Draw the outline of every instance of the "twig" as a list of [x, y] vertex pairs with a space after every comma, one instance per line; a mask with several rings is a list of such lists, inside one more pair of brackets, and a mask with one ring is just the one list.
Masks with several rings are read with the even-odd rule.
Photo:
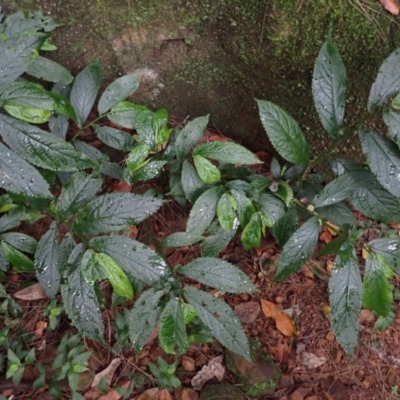
[[267, 0], [266, 0], [265, 7], [265, 9], [263, 19], [261, 32], [260, 37], [259, 45], [259, 49], [261, 49], [261, 47], [263, 39], [264, 30], [266, 18], [268, 5]]

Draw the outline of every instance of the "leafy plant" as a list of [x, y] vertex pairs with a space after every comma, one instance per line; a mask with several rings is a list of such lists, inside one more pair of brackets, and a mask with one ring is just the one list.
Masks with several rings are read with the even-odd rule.
[[162, 388], [166, 388], [168, 390], [172, 390], [176, 388], [180, 388], [181, 384], [180, 380], [175, 376], [175, 371], [177, 366], [176, 362], [170, 365], [162, 358], [158, 356], [157, 365], [148, 362], [148, 366], [152, 374], [157, 380], [157, 385]]

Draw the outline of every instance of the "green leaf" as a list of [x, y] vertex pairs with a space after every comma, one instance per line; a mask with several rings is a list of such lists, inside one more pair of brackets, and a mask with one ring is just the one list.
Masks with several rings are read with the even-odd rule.
[[394, 142], [379, 134], [371, 130], [367, 130], [359, 129], [359, 135], [363, 151], [367, 159], [370, 168], [381, 185], [394, 196], [398, 198], [400, 197], [400, 151]]
[[377, 77], [371, 88], [368, 101], [368, 111], [371, 112], [374, 108], [383, 104], [387, 100], [399, 91], [400, 81], [400, 49], [397, 49], [386, 58], [380, 67]]
[[9, 114], [17, 119], [27, 122], [35, 124], [40, 124], [44, 123], [48, 121], [51, 115], [51, 111], [47, 110], [43, 110], [34, 108], [17, 106], [18, 105], [4, 104], [4, 108], [7, 112]]
[[[345, 224], [356, 225], [356, 219], [352, 210], [343, 202], [340, 202], [319, 208], [315, 208], [315, 212], [321, 217], [335, 224], [340, 226]], [[352, 195], [349, 196], [351, 202], [354, 197], [357, 197], [357, 193], [364, 191], [366, 189], [361, 189]], [[351, 203], [357, 208], [353, 202]]]
[[156, 212], [163, 205], [163, 200], [158, 199], [153, 197], [138, 195], [130, 193], [112, 193], [99, 196], [91, 201], [78, 211], [72, 226], [72, 230], [78, 234], [85, 235], [92, 235], [118, 231], [126, 227], [131, 224], [137, 224]]
[[85, 67], [76, 77], [73, 83], [70, 96], [70, 100], [76, 114], [78, 127], [82, 128], [92, 108], [101, 85], [102, 75], [100, 63], [96, 62]]
[[90, 248], [106, 254], [115, 260], [129, 276], [131, 280], [139, 279], [149, 285], [153, 284], [168, 275], [168, 268], [166, 262], [161, 255], [156, 253], [148, 247], [141, 243], [126, 237], [114, 235], [112, 236], [105, 236], [92, 238], [89, 243]]
[[110, 147], [118, 150], [125, 151], [129, 151], [133, 149], [136, 144], [136, 142], [133, 137], [121, 130], [112, 128], [105, 126], [104, 127], [94, 124], [93, 127], [97, 135], [98, 139]]
[[21, 363], [20, 358], [11, 350], [13, 349], [8, 348], [7, 351], [7, 357], [10, 363], [19, 365]]
[[235, 143], [226, 141], [211, 141], [213, 142], [204, 143], [196, 147], [193, 151], [193, 155], [211, 159], [219, 161], [220, 163], [237, 164], [247, 165], [254, 164], [258, 164], [262, 163], [252, 152], [248, 150], [244, 147]]
[[293, 191], [289, 184], [286, 182], [282, 180], [278, 182], [278, 187], [276, 191], [274, 191], [274, 195], [278, 197], [284, 201], [287, 207], [289, 204], [292, 201], [293, 197]]
[[261, 122], [273, 146], [282, 157], [293, 164], [304, 166], [308, 164], [309, 160], [309, 152], [306, 140], [297, 122], [285, 111], [276, 105], [268, 101], [260, 100], [256, 100], [258, 105]]
[[97, 109], [99, 114], [103, 114], [110, 110], [115, 105], [129, 96], [139, 87], [139, 83], [135, 75], [131, 74], [120, 77], [117, 79], [108, 86], [105, 90], [100, 98]]
[[176, 232], [167, 236], [160, 244], [163, 247], [177, 247], [188, 246], [196, 243], [200, 241], [204, 240], [204, 237], [200, 235], [197, 235], [185, 232]]
[[71, 254], [76, 247], [77, 246], [75, 242], [71, 233], [67, 233], [62, 240], [60, 245], [59, 248], [59, 252], [58, 265], [60, 272], [64, 271], [65, 267], [66, 269], [68, 259]]
[[232, 293], [248, 293], [258, 291], [243, 272], [233, 265], [226, 261], [211, 257], [202, 257], [196, 259], [187, 265], [179, 268], [178, 271], [183, 274], [204, 284], [214, 288]]
[[185, 160], [182, 165], [181, 182], [184, 193], [187, 199], [192, 203], [195, 201], [204, 188], [205, 186], [204, 182], [200, 178], [196, 170], [188, 160]]
[[200, 319], [210, 330], [217, 340], [225, 347], [250, 361], [250, 352], [248, 340], [237, 317], [229, 306], [212, 295], [189, 286], [183, 289], [185, 297], [189, 304], [194, 307]]
[[38, 56], [28, 64], [26, 68], [26, 72], [30, 75], [36, 78], [41, 79], [55, 83], [60, 82], [65, 85], [69, 84], [73, 81], [73, 77], [69, 71], [64, 67], [56, 62], [47, 58], [40, 56]]
[[140, 144], [136, 146], [130, 151], [130, 152], [127, 157], [126, 162], [127, 169], [132, 172], [136, 171], [138, 169], [143, 165], [149, 154], [150, 149], [149, 148], [146, 144]]
[[0, 187], [10, 192], [24, 195], [30, 197], [49, 198], [53, 197], [49, 191], [49, 185], [38, 171], [22, 158], [1, 143], [0, 144]]
[[0, 114], [0, 132], [4, 142], [8, 145], [19, 155], [31, 163], [39, 167], [53, 171], [75, 171], [93, 166], [91, 160], [83, 154], [75, 150], [73, 146], [60, 138], [50, 133], [21, 121], [18, 121], [5, 115]]
[[312, 82], [312, 89], [315, 106], [323, 127], [332, 138], [337, 139], [339, 130], [342, 126], [344, 117], [345, 105], [346, 77], [346, 69], [341, 57], [333, 41], [331, 34], [329, 34], [327, 39], [320, 51], [315, 64]]
[[129, 325], [130, 339], [135, 350], [136, 354], [138, 354], [150, 337], [156, 326], [159, 314], [159, 309], [158, 304], [165, 291], [160, 290], [157, 291], [152, 288], [142, 293], [142, 295], [137, 299], [131, 312], [130, 322]]
[[95, 257], [100, 264], [107, 272], [109, 280], [115, 292], [119, 295], [127, 298], [132, 299], [134, 294], [132, 286], [127, 276], [124, 272], [120, 266], [116, 261], [106, 254], [102, 253], [96, 253]]
[[297, 229], [284, 246], [278, 264], [275, 279], [281, 281], [291, 274], [299, 271], [301, 268], [311, 256], [315, 248], [318, 241], [320, 226], [319, 221], [317, 217], [312, 217], [307, 221], [298, 229]]
[[219, 227], [219, 229], [211, 235], [206, 237], [203, 244], [203, 257], [217, 257], [222, 250], [224, 250], [236, 233], [236, 229], [228, 230], [222, 229], [224, 228]]
[[90, 286], [94, 286], [96, 281], [97, 282], [104, 280], [108, 278], [108, 274], [106, 269], [101, 265], [99, 261], [96, 257], [96, 253], [90, 249], [85, 251], [82, 258], [81, 267], [81, 272], [84, 279], [86, 283]]
[[40, 238], [34, 258], [34, 265], [37, 278], [49, 299], [54, 299], [60, 286], [61, 274], [58, 266], [59, 252], [58, 231], [56, 223], [53, 221], [46, 233]]
[[390, 136], [399, 146], [400, 142], [400, 115], [398, 112], [390, 111], [388, 112], [384, 112], [383, 115], [383, 119], [385, 123], [388, 128]]
[[259, 213], [254, 213], [251, 217], [249, 222], [244, 228], [241, 236], [241, 240], [245, 250], [250, 250], [251, 248], [255, 248], [259, 247], [261, 240], [262, 226], [262, 222], [261, 217]]
[[384, 260], [382, 256], [376, 256], [373, 254], [369, 254], [366, 263], [363, 285], [363, 306], [368, 309], [373, 311], [380, 316], [386, 317], [389, 313], [391, 309], [392, 299], [392, 295], [391, 286], [385, 272]]
[[232, 189], [231, 194], [236, 201], [237, 205], [237, 211], [241, 227], [244, 229], [249, 222], [251, 217], [256, 211], [254, 206], [250, 199], [240, 192], [240, 191]]
[[29, 271], [33, 271], [34, 267], [33, 261], [20, 251], [9, 245], [6, 242], [2, 241], [1, 246], [3, 253], [8, 262], [15, 268], [16, 272]]
[[152, 179], [156, 177], [162, 170], [167, 161], [165, 160], [153, 160], [155, 161], [151, 161], [141, 168], [133, 173], [132, 176], [132, 180], [135, 181], [147, 181]]
[[400, 215], [399, 200], [382, 187], [372, 175], [368, 186], [358, 190], [351, 195], [350, 195], [349, 199], [352, 205], [359, 211], [369, 218], [375, 219], [379, 221], [388, 222], [400, 222]]
[[229, 231], [233, 229], [234, 223], [236, 216], [236, 214], [233, 206], [236, 205], [236, 201], [232, 196], [225, 192], [220, 198], [217, 205], [217, 214], [218, 220], [222, 228]]
[[192, 234], [201, 235], [207, 228], [211, 223], [215, 216], [216, 212], [217, 205], [220, 197], [222, 193], [222, 188], [218, 186], [209, 189], [199, 196], [191, 209], [187, 223], [186, 231]]
[[361, 309], [362, 291], [362, 285], [359, 267], [353, 245], [349, 242], [345, 242], [342, 246], [337, 257], [335, 259], [334, 266], [329, 281], [329, 297], [331, 309], [331, 321], [333, 330], [337, 339], [348, 355], [352, 356], [358, 340], [358, 332], [359, 328], [358, 317]]
[[154, 131], [156, 132], [160, 132], [163, 128], [167, 126], [169, 118], [168, 111], [164, 108], [162, 108], [157, 110], [154, 114], [152, 122], [152, 126]]
[[278, 160], [274, 157], [273, 158], [270, 165], [270, 167], [271, 173], [274, 179], [279, 179], [281, 176], [282, 169], [280, 165]]
[[384, 256], [388, 265], [395, 271], [398, 273], [400, 272], [400, 239], [374, 239], [368, 243], [368, 247], [376, 254]]
[[109, 120], [125, 128], [131, 129], [135, 128], [135, 122], [137, 114], [146, 110], [149, 111], [146, 107], [134, 104], [130, 102], [126, 101], [122, 101], [113, 107], [111, 111], [108, 115]]
[[282, 201], [272, 194], [267, 193], [259, 196], [257, 203], [262, 213], [266, 215], [272, 221], [273, 225], [285, 214], [285, 205]]
[[21, 221], [23, 221], [28, 220], [28, 216], [25, 212], [24, 208], [20, 206], [18, 206], [10, 211], [10, 212], [4, 215], [0, 218], [0, 232], [4, 232], [12, 229], [19, 226]]
[[[37, 33], [36, 31], [43, 30], [46, 32], [49, 32], [55, 29], [56, 27], [61, 26], [61, 23], [53, 20], [50, 16], [44, 16], [41, 11], [29, 12], [28, 17], [21, 11], [19, 11], [7, 16], [7, 17], [3, 23], [4, 25], [4, 32], [6, 37], [17, 36], [23, 36], [27, 34], [31, 34], [33, 35]], [[16, 35], [20, 33], [24, 33], [21, 35]]]
[[199, 155], [194, 155], [193, 157], [195, 166], [198, 174], [202, 181], [208, 184], [216, 183], [220, 181], [221, 177], [221, 174], [218, 168], [207, 159]]
[[137, 110], [135, 118], [135, 128], [140, 139], [144, 144], [148, 145], [151, 149], [155, 151], [156, 144], [155, 141], [155, 134], [153, 130], [152, 124], [154, 113], [150, 110], [144, 107]]
[[357, 171], [344, 173], [325, 186], [321, 192], [314, 197], [313, 204], [317, 209], [323, 207], [340, 202], [353, 194], [357, 190], [368, 186], [371, 177], [369, 172], [365, 170]]
[[178, 298], [172, 298], [165, 306], [160, 316], [159, 323], [159, 339], [162, 349], [168, 354], [182, 354], [186, 352], [188, 348], [188, 340], [184, 320], [184, 315], [181, 303]]
[[101, 316], [100, 307], [94, 287], [88, 285], [85, 280], [81, 272], [81, 263], [82, 257], [80, 254], [76, 259], [73, 265], [68, 268], [68, 281], [60, 287], [65, 310], [75, 326], [78, 330], [91, 338], [102, 342], [104, 327]]
[[66, 140], [66, 135], [68, 131], [69, 125], [68, 117], [64, 115], [58, 114], [56, 113], [51, 116], [49, 120], [49, 128], [51, 133], [59, 137], [64, 140]]
[[202, 117], [199, 117], [187, 123], [183, 129], [180, 132], [176, 139], [175, 144], [175, 152], [178, 159], [184, 159], [189, 152], [196, 144], [200, 139], [203, 135], [206, 129], [209, 120], [209, 116], [207, 115]]
[[11, 37], [6, 40], [0, 40], [0, 54], [2, 54], [0, 62], [0, 86], [1, 86], [14, 81], [26, 71], [27, 64], [31, 61], [31, 56], [39, 49], [49, 35], [40, 34], [42, 35], [26, 35], [15, 37]]
[[295, 206], [291, 205], [288, 209], [286, 213], [273, 225], [271, 232], [276, 241], [279, 247], [283, 247], [295, 231], [298, 225], [297, 222], [297, 214]]
[[9, 232], [0, 234], [0, 240], [3, 240], [20, 251], [32, 254], [35, 253], [37, 245], [38, 244], [36, 240], [28, 235], [22, 233], [16, 232]]
[[63, 186], [58, 200], [57, 209], [57, 213], [59, 217], [63, 221], [76, 214], [80, 207], [89, 201], [92, 200], [95, 195], [101, 188], [102, 182], [101, 178], [86, 174], [85, 172], [78, 172], [72, 175], [72, 176], [65, 186]]

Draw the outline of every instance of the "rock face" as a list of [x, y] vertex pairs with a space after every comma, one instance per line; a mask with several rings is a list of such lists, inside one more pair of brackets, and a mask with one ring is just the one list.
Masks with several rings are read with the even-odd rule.
[[[397, 26], [390, 30], [390, 41], [346, 0], [337, 11], [337, 0], [323, 2], [289, 2], [280, 0], [228, 1], [195, 0], [190, 2], [179, 0], [97, 0], [60, 2], [47, 0], [5, 0], [2, 7], [5, 12], [40, 9], [54, 19], [60, 20], [64, 25], [55, 31], [53, 41], [59, 50], [51, 55], [75, 74], [90, 62], [100, 59], [102, 65], [105, 85], [122, 74], [135, 72], [142, 84], [132, 100], [153, 107], [166, 107], [172, 115], [181, 118], [211, 114], [210, 122], [221, 131], [254, 150], [271, 150], [259, 120], [254, 98], [270, 100], [287, 110], [300, 124], [315, 150], [326, 146], [327, 136], [323, 133], [314, 108], [310, 86], [314, 60], [330, 26], [335, 34], [335, 40], [343, 56], [348, 70], [352, 100], [348, 106], [354, 116], [363, 107], [379, 64], [392, 48], [400, 45]], [[373, 13], [375, 19], [389, 30], [390, 20]], [[349, 143], [346, 149], [352, 152], [355, 143]], [[346, 118], [351, 123], [351, 115]]]

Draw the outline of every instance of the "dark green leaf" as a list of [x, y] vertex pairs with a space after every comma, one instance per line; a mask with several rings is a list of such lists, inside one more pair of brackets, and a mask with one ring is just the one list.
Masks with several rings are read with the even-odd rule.
[[137, 110], [135, 120], [135, 128], [140, 139], [144, 144], [148, 145], [151, 149], [155, 150], [155, 135], [153, 129], [152, 124], [154, 113], [150, 110], [146, 108], [142, 108]]
[[4, 215], [0, 218], [0, 232], [4, 232], [12, 229], [19, 226], [21, 221], [23, 221], [28, 220], [29, 216], [25, 213], [24, 209], [20, 206], [18, 206], [10, 211], [10, 212]]
[[391, 286], [385, 272], [384, 260], [382, 256], [375, 256], [374, 254], [370, 254], [366, 261], [363, 285], [363, 306], [368, 309], [373, 311], [380, 316], [386, 317], [390, 312], [392, 301], [392, 295]]
[[1, 240], [1, 245], [2, 251], [5, 257], [10, 264], [14, 267], [16, 272], [28, 271], [32, 271], [34, 269], [34, 265], [33, 261], [20, 251]]
[[207, 237], [204, 241], [203, 246], [203, 257], [217, 257], [222, 250], [224, 250], [236, 233], [236, 229], [228, 230], [222, 229], [224, 228], [219, 227], [219, 229], [211, 235]]
[[52, 196], [49, 190], [49, 185], [38, 171], [22, 158], [1, 143], [0, 144], [0, 187], [10, 192], [24, 195], [30, 197], [51, 198]]
[[83, 154], [75, 150], [71, 144], [52, 134], [24, 122], [18, 121], [13, 118], [0, 114], [0, 133], [5, 143], [7, 144], [19, 155], [36, 166], [53, 171], [75, 171], [93, 166], [91, 160]]
[[271, 169], [271, 173], [274, 179], [279, 179], [280, 177], [282, 168], [281, 167], [278, 160], [274, 157], [271, 162], [270, 169]]
[[162, 349], [168, 354], [183, 354], [187, 349], [189, 345], [187, 337], [182, 306], [181, 301], [177, 298], [172, 298], [165, 306], [160, 315], [159, 324], [159, 339]]
[[134, 104], [130, 102], [126, 101], [122, 101], [113, 107], [111, 111], [108, 115], [109, 120], [125, 128], [132, 129], [135, 127], [135, 122], [137, 113], [145, 110], [150, 111], [146, 107]]
[[3, 271], [7, 271], [8, 267], [9, 267], [9, 263], [5, 256], [5, 255], [0, 245], [0, 270]]
[[166, 262], [163, 258], [148, 247], [141, 243], [126, 237], [113, 235], [115, 236], [109, 236], [97, 237], [90, 240], [89, 246], [98, 252], [102, 252], [113, 258], [123, 269], [129, 276], [133, 280], [139, 279], [147, 284], [153, 284], [168, 274], [168, 268]]
[[337, 140], [338, 133], [343, 123], [345, 104], [346, 78], [346, 69], [341, 57], [332, 39], [331, 33], [320, 51], [315, 64], [312, 82], [312, 89], [315, 106], [322, 124], [324, 128], [330, 136]]
[[399, 92], [400, 82], [400, 49], [397, 49], [389, 55], [389, 57], [385, 59], [380, 68], [376, 79], [371, 88], [368, 101], [368, 111], [371, 112], [376, 107], [381, 105], [392, 96]]
[[[400, 222], [400, 207], [399, 200], [390, 193], [385, 190], [372, 175], [368, 186], [353, 193], [349, 198], [352, 205], [359, 211], [369, 218], [375, 219], [379, 221], [388, 222]], [[332, 220], [333, 223], [338, 223]]]
[[225, 347], [250, 361], [250, 353], [248, 340], [237, 317], [229, 306], [212, 295], [189, 286], [183, 289], [185, 297], [189, 304], [193, 306], [197, 312], [200, 319], [210, 330], [217, 340]]
[[218, 168], [207, 159], [199, 155], [194, 155], [193, 157], [195, 166], [198, 174], [201, 179], [204, 183], [210, 184], [219, 182], [221, 178], [221, 174]]
[[123, 151], [128, 151], [132, 150], [136, 143], [133, 137], [121, 130], [112, 128], [105, 126], [103, 127], [96, 124], [93, 126], [98, 138], [104, 143], [110, 147]]
[[161, 243], [160, 245], [163, 247], [177, 247], [188, 246], [198, 242], [204, 240], [204, 237], [199, 235], [195, 235], [190, 233], [184, 232], [175, 232], [166, 237]]
[[304, 166], [294, 165], [293, 165], [284, 172], [283, 177], [283, 179], [288, 180], [292, 180], [298, 178], [303, 174], [306, 169]]
[[273, 191], [275, 196], [279, 197], [281, 199], [285, 202], [286, 206], [289, 206], [289, 203], [292, 201], [293, 197], [293, 191], [289, 184], [287, 182], [280, 180], [282, 181], [277, 182], [278, 184], [277, 190]]
[[210, 142], [204, 143], [198, 146], [193, 150], [193, 154], [219, 161], [221, 163], [240, 164], [244, 165], [249, 164], [257, 164], [262, 163], [252, 152], [248, 150], [244, 147], [235, 143], [226, 141], [212, 141]]
[[49, 122], [49, 128], [52, 134], [53, 134], [61, 138], [61, 139], [66, 140], [66, 135], [69, 127], [69, 123], [68, 119], [69, 118], [64, 115], [55, 113], [50, 117]]
[[73, 81], [73, 77], [67, 69], [61, 65], [54, 61], [40, 56], [37, 56], [27, 65], [26, 72], [30, 75], [36, 78], [56, 83], [57, 82], [67, 85]]
[[84, 235], [92, 235], [117, 231], [123, 229], [129, 225], [141, 222], [148, 217], [156, 212], [163, 205], [163, 200], [152, 197], [133, 194], [131, 193], [112, 193], [99, 196], [91, 201], [79, 210], [74, 221], [72, 228], [76, 233]]
[[257, 204], [258, 204], [262, 213], [269, 217], [274, 225], [285, 213], [285, 204], [279, 199], [275, 196], [266, 192], [265, 194], [261, 194], [257, 200]]
[[341, 175], [325, 186], [321, 192], [314, 197], [313, 204], [316, 208], [326, 207], [325, 206], [337, 203], [347, 198], [357, 190], [368, 186], [371, 177], [369, 172], [365, 170], [348, 172]]
[[216, 214], [216, 210], [219, 199], [222, 193], [222, 188], [218, 186], [219, 187], [213, 187], [204, 192], [196, 201], [191, 209], [187, 223], [186, 231], [191, 234], [202, 235], [203, 233], [211, 223], [214, 218]]
[[256, 211], [256, 210], [251, 200], [239, 191], [232, 189], [231, 194], [236, 201], [237, 205], [237, 211], [239, 219], [242, 229], [244, 229], [249, 222], [251, 217]]
[[339, 251], [344, 242], [348, 239], [347, 238], [346, 236], [338, 236], [330, 242], [326, 244], [323, 246], [318, 254], [322, 256], [326, 256], [330, 254], [338, 254]]
[[368, 161], [370, 169], [384, 188], [394, 196], [398, 198], [400, 197], [400, 151], [396, 144], [387, 138], [373, 131], [360, 129], [358, 133], [359, 135], [363, 151]]
[[76, 114], [78, 127], [82, 128], [92, 108], [101, 85], [102, 75], [100, 64], [97, 62], [90, 64], [81, 71], [76, 77], [73, 83], [71, 91], [70, 100]]
[[[356, 225], [356, 219], [353, 213], [344, 202], [339, 202], [334, 204], [323, 207], [315, 209], [315, 212], [321, 217], [339, 226], [345, 224]], [[351, 194], [350, 199], [356, 198], [356, 194], [365, 190], [366, 189], [361, 189], [352, 195]]]
[[192, 203], [196, 200], [199, 194], [204, 188], [205, 184], [200, 178], [196, 170], [186, 159], [183, 163], [182, 167], [181, 182], [184, 193], [187, 199]]
[[135, 75], [131, 74], [120, 77], [117, 79], [108, 86], [105, 90], [100, 98], [97, 109], [99, 114], [103, 114], [110, 110], [112, 107], [132, 94], [138, 87], [139, 83]]
[[259, 213], [254, 213], [251, 217], [249, 222], [244, 228], [241, 236], [241, 240], [243, 245], [246, 250], [259, 247], [261, 240], [262, 226], [262, 222], [261, 217]]
[[81, 261], [82, 257], [80, 254], [76, 259], [73, 265], [68, 268], [68, 281], [60, 287], [65, 310], [77, 329], [89, 337], [102, 342], [104, 327], [101, 316], [100, 307], [94, 287], [88, 285], [83, 277], [81, 270]]
[[96, 257], [96, 253], [90, 249], [85, 251], [82, 258], [81, 267], [81, 272], [84, 279], [86, 283], [90, 286], [94, 286], [96, 281], [97, 282], [104, 280], [108, 278], [108, 275], [106, 270], [100, 263]]
[[375, 239], [368, 243], [369, 248], [375, 253], [384, 256], [388, 265], [395, 271], [398, 273], [400, 272], [400, 239]]
[[104, 268], [107, 273], [107, 276], [115, 292], [119, 295], [127, 298], [132, 299], [134, 294], [132, 286], [129, 279], [120, 266], [115, 260], [106, 254], [102, 253], [96, 253], [95, 257], [99, 264]]
[[158, 303], [164, 293], [163, 291], [157, 291], [154, 289], [150, 289], [142, 293], [142, 294], [136, 301], [134, 307], [132, 308], [129, 326], [130, 338], [131, 341], [136, 353], [138, 354], [150, 337], [155, 328], [159, 313]]
[[398, 112], [390, 111], [388, 112], [383, 113], [383, 119], [385, 123], [388, 128], [390, 136], [399, 146], [400, 142], [400, 115]]
[[180, 132], [176, 139], [175, 144], [175, 150], [176, 156], [180, 159], [184, 159], [185, 157], [196, 143], [198, 142], [203, 135], [206, 129], [209, 120], [209, 116], [199, 117], [189, 122]]
[[58, 264], [59, 254], [58, 229], [56, 223], [53, 221], [49, 228], [49, 230], [40, 238], [34, 258], [34, 265], [37, 279], [47, 295], [50, 299], [54, 299], [60, 286], [61, 275]]
[[260, 100], [256, 100], [258, 105], [261, 122], [273, 146], [284, 159], [294, 164], [304, 166], [308, 164], [309, 158], [309, 152], [306, 140], [297, 122], [285, 111], [276, 105], [268, 101]]
[[76, 214], [80, 207], [89, 201], [92, 200], [96, 193], [101, 189], [102, 181], [100, 178], [89, 175], [84, 172], [79, 172], [72, 175], [72, 176], [66, 185], [62, 187], [61, 193], [58, 200], [57, 213], [61, 220], [65, 220]]
[[296, 208], [292, 204], [288, 209], [286, 213], [273, 225], [271, 232], [277, 243], [281, 247], [283, 247], [292, 235], [296, 229], [298, 224], [297, 223], [297, 215]]
[[337, 176], [339, 176], [347, 172], [357, 171], [361, 170], [365, 170], [364, 169], [363, 165], [346, 159], [338, 158], [334, 158], [330, 160], [331, 167], [333, 171], [333, 173]]
[[76, 247], [76, 244], [71, 233], [67, 233], [62, 240], [60, 245], [59, 248], [59, 252], [58, 265], [60, 272], [63, 272], [66, 266], [67, 266], [67, 262], [70, 255]]
[[179, 272], [206, 285], [214, 288], [232, 293], [248, 293], [258, 291], [250, 281], [248, 277], [239, 269], [226, 261], [211, 257], [202, 257], [196, 259], [187, 265], [178, 269]]
[[234, 209], [234, 205], [236, 205], [236, 201], [232, 196], [227, 193], [224, 193], [219, 200], [217, 206], [217, 214], [218, 220], [222, 228], [229, 231], [233, 229], [234, 223], [236, 216]]
[[345, 242], [342, 246], [337, 257], [336, 257], [329, 281], [329, 297], [331, 309], [331, 321], [334, 333], [339, 342], [349, 356], [352, 356], [358, 340], [358, 332], [359, 328], [358, 317], [361, 309], [362, 291], [362, 285], [359, 267], [353, 245], [349, 242]]
[[320, 226], [319, 221], [317, 217], [312, 217], [307, 221], [298, 229], [297, 229], [284, 246], [278, 264], [275, 279], [281, 281], [291, 274], [299, 271], [301, 268], [311, 256], [315, 248], [318, 241]]
[[51, 17], [43, 15], [42, 11], [30, 12], [27, 18], [21, 10], [12, 14], [8, 15], [4, 22], [4, 32], [7, 37], [15, 36], [25, 36], [16, 34], [21, 33], [28, 34], [26, 33], [34, 34], [35, 31], [44, 30], [45, 32], [49, 32], [53, 30], [57, 27], [61, 25], [61, 23], [54, 21]]
[[[20, 251], [32, 254], [35, 253], [38, 242], [33, 238], [23, 233], [15, 232], [9, 232], [0, 234], [0, 240], [3, 240]], [[1, 218], [0, 221], [1, 224]]]

